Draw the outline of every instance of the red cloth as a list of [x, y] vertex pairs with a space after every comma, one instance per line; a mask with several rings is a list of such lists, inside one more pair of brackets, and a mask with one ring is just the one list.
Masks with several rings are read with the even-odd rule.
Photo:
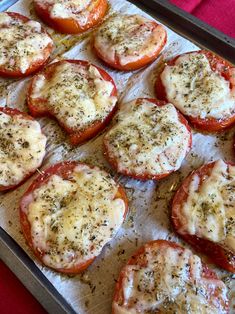
[[[194, 15], [204, 21], [223, 32], [235, 38], [235, 0], [170, 0], [171, 2]], [[0, 260], [0, 314], [45, 314], [46, 312], [10, 271]]]
[[228, 35], [235, 38], [235, 0], [169, 0], [174, 4], [180, 7], [186, 11], [189, 12], [197, 17], [207, 23]]
[[10, 270], [6, 267], [4, 263], [0, 261], [0, 313], [3, 314], [45, 314], [47, 313], [28, 291], [20, 282]]

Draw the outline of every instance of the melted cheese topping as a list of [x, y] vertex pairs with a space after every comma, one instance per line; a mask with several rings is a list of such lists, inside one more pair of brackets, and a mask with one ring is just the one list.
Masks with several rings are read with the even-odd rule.
[[103, 56], [106, 61], [115, 62], [118, 57], [121, 66], [138, 60], [144, 56], [153, 56], [162, 45], [166, 35], [164, 28], [160, 25], [156, 26], [153, 22], [139, 15], [119, 15], [110, 18], [102, 24], [95, 36], [94, 45], [98, 51], [101, 51]]
[[0, 13], [0, 66], [4, 66], [4, 68], [11, 70], [13, 69], [22, 71], [20, 73], [25, 73], [30, 67], [34, 63], [40, 61], [44, 59], [44, 50], [49, 44], [53, 44], [52, 40], [47, 34], [42, 32], [42, 29], [40, 23], [31, 20], [27, 22], [23, 22], [19, 19], [15, 19], [11, 17], [6, 13]]
[[160, 107], [147, 100], [143, 100], [140, 105], [134, 101], [121, 105], [120, 112], [118, 113], [116, 125], [106, 134], [105, 138], [110, 156], [118, 161], [118, 170], [121, 171], [126, 169], [131, 172], [142, 174], [144, 173], [155, 174], [162, 174], [179, 168], [187, 152], [189, 146], [190, 134], [185, 125], [179, 121], [177, 112], [173, 105], [169, 104]]
[[92, 169], [84, 165], [80, 165], [74, 169], [69, 180], [65, 180], [56, 175], [51, 176], [48, 182], [33, 192], [32, 200], [27, 208], [27, 214], [31, 227], [31, 233], [34, 247], [46, 253], [43, 258], [44, 263], [54, 268], [67, 268], [86, 261], [93, 258], [99, 254], [106, 243], [111, 240], [113, 236], [121, 226], [125, 210], [125, 204], [123, 200], [116, 197], [118, 187], [108, 174], [96, 168]]
[[11, 116], [0, 111], [0, 186], [8, 186], [15, 185], [21, 182], [27, 174], [34, 170], [41, 165], [43, 158], [45, 154], [46, 138], [41, 132], [40, 124], [37, 121], [24, 119], [21, 115], [17, 115]]
[[208, 118], [224, 119], [228, 118], [235, 113], [235, 84], [232, 90], [230, 88], [230, 82], [226, 80], [217, 72], [213, 71], [207, 58], [204, 54], [196, 53], [189, 53], [178, 58], [174, 66], [167, 65], [161, 75], [161, 79], [166, 91], [167, 99], [175, 105], [180, 111], [186, 115], [194, 117], [199, 117], [203, 119]]
[[[193, 314], [197, 313], [204, 314], [223, 314], [227, 313], [218, 301], [216, 297], [211, 296], [208, 290], [213, 291], [217, 291], [220, 297], [226, 300], [226, 286], [219, 280], [202, 278], [202, 266], [200, 258], [192, 253], [188, 250], [181, 250], [167, 246], [163, 246], [154, 248], [146, 247], [145, 253], [139, 258], [140, 264], [141, 262], [146, 266], [132, 265], [127, 265], [123, 271], [125, 274], [122, 285], [124, 301], [121, 305], [117, 303], [113, 303], [114, 313], [117, 314], [157, 313], [176, 314], [174, 313], [187, 314]], [[210, 303], [207, 301], [211, 299]]]
[[48, 8], [49, 5], [49, 10], [51, 18], [59, 18], [63, 19], [72, 18], [78, 21], [80, 25], [84, 25], [87, 24], [88, 19], [89, 15], [89, 11], [87, 9], [91, 3], [93, 1], [89, 0], [36, 0], [36, 1], [41, 7]]
[[69, 128], [72, 129], [82, 129], [93, 122], [103, 120], [112, 110], [116, 104], [117, 98], [111, 95], [114, 87], [112, 83], [103, 79], [96, 67], [90, 65], [87, 71], [87, 67], [65, 61], [61, 64], [57, 66], [53, 75], [48, 81], [43, 74], [39, 75], [35, 84], [33, 92], [31, 97], [45, 99], [49, 111], [53, 112], [56, 118]]
[[181, 232], [195, 235], [226, 246], [233, 252], [235, 253], [235, 178], [235, 166], [228, 165], [221, 160], [218, 160], [215, 164], [210, 175], [200, 184], [199, 176], [195, 173], [192, 178], [189, 188], [189, 194], [187, 200], [184, 204], [182, 209], [182, 213], [185, 218], [187, 223], [183, 226]]

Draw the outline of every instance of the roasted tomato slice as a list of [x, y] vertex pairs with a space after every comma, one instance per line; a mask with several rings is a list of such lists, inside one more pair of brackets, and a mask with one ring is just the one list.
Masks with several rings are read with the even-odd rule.
[[227, 163], [219, 159], [218, 161], [206, 164], [190, 174], [183, 182], [181, 186], [175, 195], [173, 200], [172, 211], [172, 223], [177, 233], [186, 241], [199, 251], [208, 255], [210, 261], [231, 272], [235, 273], [235, 214], [234, 199], [235, 177], [235, 166]]
[[135, 70], [145, 66], [156, 59], [165, 45], [167, 38], [167, 34], [162, 25], [158, 24], [154, 21], [143, 17], [139, 15], [123, 15], [119, 14], [110, 18], [102, 24], [94, 36], [93, 43], [94, 49], [97, 55], [106, 63], [113, 68], [126, 71]]
[[118, 172], [132, 177], [138, 179], [146, 180], [151, 179], [160, 179], [179, 169], [183, 160], [191, 147], [192, 141], [191, 131], [186, 120], [175, 108], [172, 104], [168, 104], [164, 102], [146, 98], [140, 98], [121, 105], [116, 117], [116, 123], [109, 129], [104, 138], [104, 150], [105, 156], [110, 163]]
[[123, 188], [114, 181], [109, 174], [97, 168], [73, 161], [59, 163], [45, 170], [31, 185], [23, 196], [20, 203], [20, 217], [23, 233], [30, 247], [41, 262], [45, 265], [59, 272], [66, 273], [78, 273], [86, 269], [101, 252], [104, 245], [109, 242], [121, 226], [128, 210], [127, 198]]
[[46, 31], [41, 26], [37, 21], [33, 21], [26, 17], [20, 14], [11, 12], [0, 13], [0, 76], [6, 77], [19, 78], [32, 74], [42, 67], [48, 60], [53, 48], [53, 41]]
[[34, 4], [35, 10], [38, 16], [47, 24], [56, 30], [63, 33], [74, 34], [78, 34], [84, 32], [102, 22], [102, 20], [105, 15], [107, 11], [108, 5], [107, 0], [88, 0], [82, 1], [76, 3], [72, 0], [54, 0], [50, 1], [42, 0], [34, 0]]
[[45, 155], [46, 142], [46, 138], [42, 133], [40, 124], [27, 114], [19, 111], [18, 110], [5, 107], [0, 107], [0, 191], [3, 191], [15, 188], [33, 174], [41, 164]]
[[76, 145], [87, 140], [96, 135], [106, 126], [111, 119], [116, 109], [117, 97], [117, 92], [115, 84], [111, 77], [102, 69], [86, 61], [74, 60], [65, 60], [51, 64], [33, 78], [30, 85], [28, 93], [28, 104], [30, 112], [34, 116], [54, 116], [69, 135], [71, 144]]
[[117, 282], [112, 306], [113, 314], [126, 313], [178, 313], [183, 314], [192, 313], [223, 314], [228, 313], [228, 300], [226, 295], [227, 291], [226, 287], [222, 281], [218, 279], [215, 273], [202, 263], [200, 258], [189, 250], [184, 248], [173, 242], [162, 240], [158, 240], [149, 242], [139, 249], [131, 258], [121, 272]]
[[174, 104], [189, 120], [194, 127], [200, 130], [208, 132], [217, 132], [222, 131], [235, 123], [235, 68], [225, 60], [208, 51], [201, 50], [180, 55], [168, 62], [159, 76], [156, 82], [156, 89], [157, 99], [166, 100]]

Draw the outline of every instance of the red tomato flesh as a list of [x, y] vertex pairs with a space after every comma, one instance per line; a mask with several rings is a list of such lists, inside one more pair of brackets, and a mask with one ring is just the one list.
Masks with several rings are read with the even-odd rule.
[[[199, 117], [194, 117], [189, 115], [185, 115], [194, 128], [207, 132], [221, 132], [226, 129], [232, 126], [235, 122], [235, 113], [226, 119], [217, 119], [212, 117], [203, 119]], [[200, 54], [204, 54], [207, 58], [210, 64], [212, 70], [218, 72], [222, 76], [228, 81], [230, 82], [230, 89], [235, 88], [235, 80], [233, 80], [230, 74], [230, 70], [234, 67], [230, 63], [209, 51], [201, 50], [201, 51], [196, 52]], [[168, 101], [166, 91], [161, 79], [161, 73], [165, 70], [163, 69], [159, 75], [156, 81], [155, 86], [156, 94], [158, 99]], [[167, 62], [167, 65], [174, 66], [176, 61], [181, 55], [180, 55]]]
[[235, 254], [231, 251], [220, 244], [198, 236], [196, 235], [192, 235], [181, 232], [180, 231], [182, 227], [185, 222], [185, 218], [181, 212], [182, 205], [187, 201], [189, 191], [189, 187], [193, 177], [196, 173], [199, 177], [201, 183], [209, 176], [216, 162], [213, 162], [208, 164], [204, 165], [200, 168], [194, 171], [185, 179], [173, 198], [171, 219], [173, 226], [176, 232], [187, 242], [191, 245], [198, 251], [203, 253], [207, 255], [212, 263], [214, 263], [223, 268], [231, 272], [235, 273]]
[[[56, 174], [65, 180], [69, 180], [71, 178], [71, 174], [78, 165], [86, 165], [73, 161], [66, 161], [54, 165], [50, 167], [35, 179], [23, 196], [20, 203], [20, 220], [23, 233], [26, 239], [28, 244], [34, 253], [37, 258], [43, 263], [43, 257], [45, 253], [42, 249], [34, 246], [32, 237], [31, 232], [31, 226], [26, 213], [27, 209], [31, 202], [33, 195], [32, 193], [37, 189], [41, 187], [48, 182], [51, 177]], [[70, 267], [64, 268], [56, 268], [55, 270], [62, 273], [70, 274], [74, 274], [79, 273], [83, 271], [94, 261], [95, 257], [80, 263], [78, 263]], [[123, 217], [123, 221], [127, 215], [128, 207], [128, 200], [124, 190], [119, 184], [118, 189], [116, 195], [114, 199], [119, 198], [123, 200], [125, 205], [125, 211]], [[95, 167], [90, 166], [91, 169]]]

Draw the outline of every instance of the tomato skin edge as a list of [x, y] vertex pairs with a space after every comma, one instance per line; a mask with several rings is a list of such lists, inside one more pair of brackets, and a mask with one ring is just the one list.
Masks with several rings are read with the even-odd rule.
[[213, 118], [207, 119], [202, 119], [189, 116], [186, 116], [188, 119], [190, 123], [195, 129], [205, 131], [203, 132], [215, 133], [219, 133], [223, 132], [228, 129], [232, 127], [235, 123], [235, 113], [234, 115], [229, 118], [230, 119], [222, 120], [218, 120]]
[[[139, 248], [130, 258], [127, 262], [124, 267], [130, 265], [134, 265], [137, 263], [138, 257], [144, 253], [147, 247], [151, 249], [151, 246], [156, 246], [154, 245], [158, 244], [160, 248], [162, 245], [172, 247], [176, 249], [179, 249], [183, 251], [186, 249], [177, 243], [166, 240], [160, 239], [158, 240], [153, 240], [148, 242], [144, 245]], [[123, 267], [120, 272], [116, 283], [113, 297], [112, 308], [112, 314], [117, 314], [114, 307], [114, 303], [120, 303], [120, 299], [122, 304], [124, 299], [122, 288], [122, 283], [125, 277], [125, 272]], [[202, 262], [202, 277], [208, 279], [213, 279], [218, 280], [218, 278], [215, 272], [209, 268], [206, 264]], [[228, 301], [225, 301], [223, 305], [228, 314], [229, 312], [229, 305]]]
[[[137, 173], [126, 170], [118, 170], [118, 162], [114, 156], [113, 158], [109, 152], [108, 144], [104, 137], [103, 144], [103, 153], [105, 158], [109, 163], [115, 171], [124, 175], [127, 176], [131, 177], [131, 178], [144, 181], [149, 180], [159, 180], [164, 178], [168, 176], [172, 173], [175, 172], [174, 170], [167, 172], [163, 174], [155, 174], [157, 175], [144, 173], [145, 174], [137, 174]], [[190, 137], [188, 145], [188, 149], [186, 153], [186, 156], [190, 150], [192, 146], [192, 136], [191, 129], [187, 121], [181, 113], [176, 109], [177, 111], [180, 122], [183, 123], [190, 134]], [[148, 98], [138, 98], [137, 101], [137, 105], [143, 100], [147, 100], [161, 107], [167, 104], [168, 103], [164, 101], [160, 101], [156, 99]]]
[[[196, 129], [208, 133], [219, 133], [231, 127], [235, 124], [235, 113], [227, 119], [223, 119], [209, 118], [203, 119], [199, 117], [195, 117], [187, 115], [182, 113], [189, 121], [192, 126]], [[214, 54], [209, 51], [203, 50], [195, 51], [195, 52], [204, 54], [208, 59], [213, 71], [217, 70], [228, 81], [228, 70], [233, 66], [229, 62]], [[157, 98], [161, 100], [168, 101], [165, 88], [163, 84], [161, 79], [161, 75], [165, 68], [165, 66], [157, 77], [155, 84], [155, 91]], [[186, 55], [193, 52], [189, 52], [182, 54], [175, 57], [173, 59], [166, 63], [166, 67], [167, 65], [171, 66], [174, 65], [176, 60], [181, 56]], [[222, 68], [222, 64], [223, 66], [225, 69]]]
[[[28, 89], [27, 98], [27, 102], [30, 112], [33, 117], [42, 117], [46, 116], [55, 119], [61, 127], [65, 130], [69, 137], [71, 143], [74, 147], [85, 142], [92, 138], [101, 132], [111, 120], [115, 113], [117, 109], [117, 101], [113, 108], [103, 120], [96, 121], [83, 130], [77, 131], [66, 126], [63, 122], [58, 120], [53, 114], [52, 110], [44, 109], [40, 109], [37, 105], [37, 101], [32, 99], [31, 95], [33, 91], [34, 85], [37, 80], [37, 73], [32, 79]], [[74, 63], [79, 65], [86, 66], [92, 65], [98, 70], [104, 80], [110, 82], [113, 86], [113, 90], [111, 96], [117, 97], [117, 89], [114, 81], [110, 75], [106, 71], [99, 67], [87, 61], [81, 60], [71, 60], [67, 59], [69, 60], [64, 60], [53, 63], [48, 66], [45, 70], [38, 74], [39, 75], [44, 73], [46, 76], [48, 71], [49, 73], [55, 67], [65, 62]]]
[[183, 181], [181, 185], [175, 194], [172, 200], [172, 205], [171, 222], [175, 231], [179, 236], [193, 247], [196, 251], [201, 252], [208, 256], [209, 260], [213, 263], [230, 272], [235, 273], [235, 254], [228, 250], [227, 250], [220, 245], [213, 242], [207, 239], [192, 235], [180, 232], [180, 230], [185, 222], [182, 216], [178, 214], [181, 209], [183, 203], [187, 200], [188, 194], [188, 189], [192, 179], [193, 175], [198, 174], [199, 169], [199, 176], [202, 182], [204, 177], [209, 175], [214, 166], [215, 162], [207, 164], [194, 171], [187, 177]]
[[[34, 247], [33, 242], [31, 235], [31, 227], [26, 214], [25, 210], [30, 203], [30, 201], [25, 205], [25, 199], [31, 195], [35, 189], [39, 188], [45, 184], [50, 178], [54, 174], [60, 175], [63, 179], [69, 179], [70, 174], [76, 166], [85, 165], [93, 168], [96, 166], [93, 166], [75, 161], [64, 161], [51, 166], [44, 171], [33, 181], [24, 194], [21, 199], [19, 208], [21, 229], [25, 238], [27, 243], [37, 258], [42, 264], [51, 269], [57, 272], [68, 274], [78, 274], [87, 269], [90, 264], [94, 261], [97, 256], [94, 257], [81, 263], [69, 268], [54, 268], [47, 265], [43, 262], [43, 258], [44, 252], [42, 252], [37, 248]], [[118, 190], [115, 198], [120, 198], [124, 201], [125, 207], [125, 211], [123, 217], [123, 221], [124, 221], [128, 212], [128, 199], [124, 189], [121, 185], [117, 184]]]
[[[133, 62], [130, 62], [124, 65], [121, 64], [119, 59], [117, 58], [113, 61], [108, 60], [103, 54], [101, 50], [96, 47], [95, 42], [95, 38], [92, 39], [92, 46], [95, 53], [103, 62], [111, 68], [122, 71], [134, 71], [142, 68], [150, 64], [156, 60], [164, 47], [167, 41], [167, 34], [164, 28], [165, 34], [165, 35], [164, 39], [162, 43], [154, 53], [152, 56], [143, 56], [137, 60]], [[153, 21], [153, 24], [158, 25], [157, 23]]]
[[[44, 67], [47, 62], [49, 61], [50, 55], [54, 47], [54, 43], [50, 43], [43, 49], [44, 56], [42, 59], [35, 62], [31, 64], [29, 68], [27, 69], [25, 73], [22, 73], [19, 69], [17, 70], [12, 70], [6, 69], [5, 70], [4, 65], [0, 66], [0, 76], [4, 78], [11, 78], [13, 79], [22, 78], [26, 77], [35, 73]], [[27, 22], [31, 20], [29, 18], [18, 13], [12, 12], [4, 12], [6, 13], [11, 17], [21, 20], [24, 22]], [[51, 37], [46, 30], [42, 27], [42, 33], [43, 33], [47, 34], [51, 39]]]
[[84, 25], [80, 25], [75, 19], [71, 18], [53, 18], [50, 16], [50, 12], [45, 8], [41, 7], [35, 0], [34, 2], [34, 7], [37, 15], [48, 25], [52, 28], [61, 33], [68, 34], [80, 34], [100, 24], [106, 13], [108, 9], [108, 4], [107, 0], [99, 0], [99, 2], [96, 0], [97, 1], [97, 5], [93, 8], [89, 15], [88, 22]]
[[[22, 118], [33, 121], [35, 121], [35, 119], [26, 113], [24, 112], [22, 112], [17, 109], [12, 108], [8, 107], [0, 107], [0, 112], [2, 112], [11, 116], [16, 115], [22, 116]], [[14, 185], [4, 186], [0, 185], [0, 192], [5, 192], [9, 190], [13, 190], [13, 189], [17, 188], [23, 184], [35, 173], [38, 168], [38, 167], [35, 169], [34, 169], [25, 175], [25, 176], [19, 183]], [[43, 158], [43, 160], [46, 154], [46, 150]], [[40, 167], [42, 163], [38, 166]]]
[[76, 146], [81, 144], [85, 142], [102, 132], [112, 119], [114, 115], [117, 110], [117, 103], [112, 110], [105, 119], [101, 122], [94, 123], [87, 131], [82, 132], [82, 135], [80, 132], [78, 133], [75, 132], [69, 135], [70, 143], [74, 146]]
[[233, 150], [233, 151], [235, 155], [235, 135], [234, 133], [233, 140], [233, 145], [232, 143], [233, 147], [232, 146]]

